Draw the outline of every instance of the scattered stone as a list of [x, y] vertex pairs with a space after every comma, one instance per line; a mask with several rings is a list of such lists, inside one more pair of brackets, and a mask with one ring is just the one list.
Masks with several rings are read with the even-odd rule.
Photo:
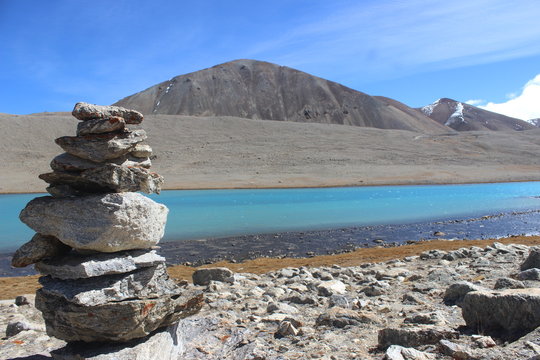
[[143, 115], [138, 111], [126, 109], [122, 107], [114, 106], [105, 106], [95, 105], [83, 102], [78, 102], [75, 106], [71, 114], [76, 118], [83, 121], [97, 119], [104, 119], [112, 117], [120, 117], [124, 119], [127, 124], [140, 124], [143, 120]]
[[489, 348], [494, 347], [497, 345], [495, 341], [489, 336], [476, 335], [472, 335], [472, 338], [476, 345], [477, 345], [481, 348]]
[[527, 289], [510, 289], [498, 291], [478, 291], [470, 292], [465, 296], [461, 305], [463, 317], [468, 327], [486, 334], [490, 334], [494, 333], [511, 338], [518, 337], [540, 326], [540, 288], [529, 288]]
[[222, 267], [217, 268], [211, 268], [199, 269], [194, 272], [192, 276], [193, 282], [196, 285], [208, 285], [211, 281], [215, 281], [229, 283], [234, 283], [234, 273], [230, 270], [226, 268]]
[[283, 321], [279, 324], [278, 328], [277, 333], [282, 336], [297, 336], [299, 333], [299, 331], [291, 322], [287, 321]]
[[433, 354], [429, 354], [424, 352], [422, 352], [413, 348], [408, 348], [397, 345], [391, 345], [386, 351], [385, 356], [385, 360], [428, 360], [436, 358]]
[[40, 197], [30, 201], [20, 215], [22, 221], [36, 231], [42, 234], [54, 236], [65, 244], [74, 248], [104, 252], [109, 252], [150, 247], [158, 243], [163, 235], [168, 209], [163, 205], [157, 203], [137, 193], [112, 193], [110, 194], [71, 198]]
[[525, 288], [525, 284], [521, 281], [506, 277], [504, 277], [496, 280], [494, 287], [495, 290], [506, 289], [516, 289]]
[[522, 271], [517, 275], [518, 279], [523, 280], [534, 280], [539, 281], [540, 279], [540, 269], [538, 268], [530, 268], [530, 269]]
[[483, 289], [469, 282], [462, 281], [453, 284], [448, 287], [445, 292], [443, 300], [446, 305], [460, 305], [462, 302], [466, 294], [472, 291], [479, 291]]
[[444, 340], [440, 340], [439, 345], [442, 353], [452, 357], [452, 359], [461, 360], [465, 360], [473, 358], [473, 355], [471, 350], [462, 345], [457, 344], [447, 340], [442, 339]]
[[15, 298], [15, 303], [17, 306], [32, 305], [34, 304], [35, 300], [35, 295], [33, 294], [27, 294], [23, 295], [20, 295]]
[[534, 248], [530, 251], [530, 252], [527, 258], [522, 264], [520, 267], [521, 272], [522, 271], [534, 268], [540, 268], [540, 249]]
[[334, 327], [341, 328], [348, 326], [355, 326], [360, 324], [364, 324], [377, 323], [379, 322], [375, 317], [359, 312], [347, 309], [336, 307], [334, 307], [319, 316], [316, 321], [316, 325], [320, 326], [325, 325]]
[[15, 253], [12, 258], [11, 265], [15, 267], [25, 267], [31, 264], [33, 264], [45, 259], [57, 257], [67, 253], [72, 249], [53, 236], [45, 236], [38, 233], [33, 236], [31, 240], [20, 247]]
[[378, 344], [381, 349], [385, 349], [391, 345], [399, 345], [405, 347], [415, 347], [430, 344], [436, 344], [443, 339], [454, 339], [459, 337], [459, 333], [455, 331], [442, 329], [428, 328], [386, 328], [378, 332]]
[[346, 292], [346, 284], [339, 280], [331, 280], [329, 281], [324, 281], [320, 284], [317, 286], [318, 292], [320, 296], [325, 296], [327, 297], [336, 294], [345, 294]]
[[31, 323], [25, 319], [16, 319], [11, 321], [7, 324], [6, 331], [6, 337], [9, 338], [14, 336], [18, 334], [23, 331], [33, 330], [38, 331], [45, 331], [45, 327], [40, 324]]

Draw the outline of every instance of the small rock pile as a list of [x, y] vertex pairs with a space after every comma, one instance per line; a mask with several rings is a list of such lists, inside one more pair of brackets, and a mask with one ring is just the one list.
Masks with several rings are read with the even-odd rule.
[[146, 134], [144, 130], [128, 130], [125, 124], [140, 124], [144, 118], [140, 112], [119, 107], [77, 103], [72, 114], [81, 121], [77, 127], [77, 135], [60, 137], [55, 142], [66, 152], [51, 160], [52, 172], [40, 175], [41, 179], [50, 184], [47, 190], [51, 196], [35, 198], [21, 212], [20, 219], [38, 233], [14, 254], [12, 265], [19, 267], [33, 264], [42, 275], [40, 282], [43, 287], [36, 292], [36, 306], [43, 314], [48, 334], [68, 342], [67, 346], [53, 353], [53, 357], [59, 359], [118, 359], [172, 359], [178, 356], [181, 346], [175, 326], [180, 319], [198, 312], [204, 303], [200, 291], [180, 287], [168, 277], [164, 258], [153, 249], [163, 235], [168, 211], [166, 207], [136, 192], [159, 193], [163, 180], [161, 176], [149, 171], [151, 148], [145, 144]]

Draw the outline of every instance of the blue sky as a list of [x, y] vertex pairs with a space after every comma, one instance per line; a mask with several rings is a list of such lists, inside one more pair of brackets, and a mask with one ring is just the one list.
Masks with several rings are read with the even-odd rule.
[[540, 0], [512, 2], [505, 0], [401, 1], [293, 0], [181, 1], [47, 0], [0, 0], [0, 112], [19, 114], [47, 111], [69, 111], [77, 100], [106, 105], [172, 77], [240, 58], [258, 59], [292, 67], [345, 85], [368, 94], [388, 96], [412, 106], [423, 106], [441, 97], [448, 97], [488, 107], [497, 104], [499, 111], [514, 111], [506, 103], [518, 100], [521, 117], [535, 117], [538, 107], [530, 97], [540, 85], [540, 49]]

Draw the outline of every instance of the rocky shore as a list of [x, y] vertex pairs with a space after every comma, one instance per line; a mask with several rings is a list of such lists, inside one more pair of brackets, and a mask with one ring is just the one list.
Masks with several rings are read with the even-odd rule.
[[[196, 271], [193, 275], [194, 284], [181, 283], [187, 290], [203, 290], [206, 302], [199, 313], [180, 322], [176, 331], [181, 335], [182, 359], [389, 359], [536, 359], [540, 354], [540, 271], [540, 248], [496, 242], [484, 248], [472, 246], [451, 251], [433, 250], [400, 259], [351, 267], [332, 266], [287, 268], [262, 274], [236, 273], [221, 268]], [[52, 350], [62, 347], [64, 343], [45, 334], [42, 320], [32, 303], [32, 295], [2, 302], [0, 323], [5, 336], [0, 343], [0, 358], [47, 359]]]

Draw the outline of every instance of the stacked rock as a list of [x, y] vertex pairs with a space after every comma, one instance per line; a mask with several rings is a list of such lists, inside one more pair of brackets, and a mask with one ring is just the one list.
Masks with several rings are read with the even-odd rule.
[[[144, 118], [141, 113], [119, 107], [77, 103], [72, 114], [81, 121], [77, 128], [77, 136], [59, 137], [55, 142], [66, 152], [52, 159], [51, 167], [54, 171], [39, 176], [50, 185], [47, 189], [51, 196], [35, 198], [21, 212], [20, 219], [38, 233], [15, 253], [11, 264], [19, 267], [33, 264], [42, 275], [39, 281], [43, 287], [36, 293], [36, 307], [43, 312], [48, 334], [67, 341], [71, 352], [74, 348], [72, 342], [128, 342], [156, 335], [156, 330], [175, 324], [180, 319], [195, 313], [201, 308], [203, 301], [201, 293], [177, 286], [167, 275], [164, 258], [153, 249], [163, 235], [168, 211], [167, 207], [135, 192], [159, 193], [163, 180], [158, 174], [149, 171], [151, 148], [145, 144], [146, 134], [143, 130], [128, 130], [125, 124], [140, 124]], [[164, 358], [163, 352], [157, 351], [155, 357]], [[71, 358], [65, 352], [56, 358]], [[140, 358], [140, 354], [131, 354], [126, 357]]]

